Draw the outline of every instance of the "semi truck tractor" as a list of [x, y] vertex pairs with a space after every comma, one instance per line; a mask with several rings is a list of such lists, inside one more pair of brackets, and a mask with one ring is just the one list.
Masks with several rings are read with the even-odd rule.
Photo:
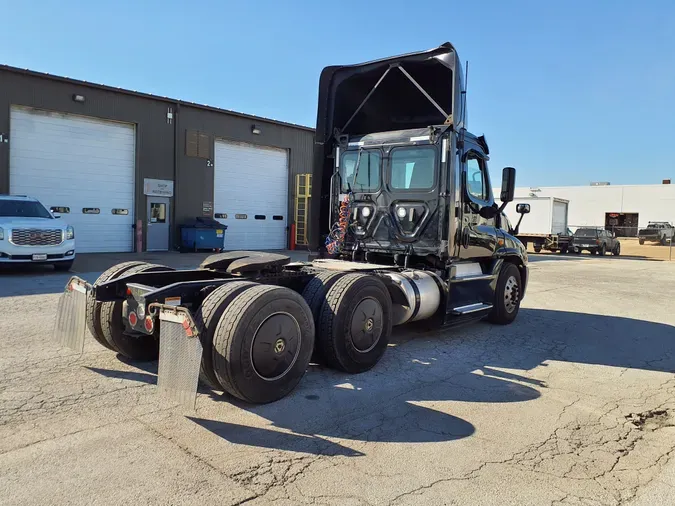
[[528, 243], [532, 245], [535, 253], [539, 253], [542, 249], [554, 252], [568, 253], [572, 239], [572, 234], [568, 227], [568, 213], [569, 201], [554, 197], [526, 197], [522, 198], [515, 198], [513, 202], [505, 208], [505, 212], [511, 221], [515, 220], [518, 204], [529, 204], [530, 214], [519, 224], [517, 238], [527, 247]]
[[88, 332], [103, 346], [131, 360], [158, 360], [158, 389], [187, 406], [194, 405], [198, 382], [250, 403], [268, 403], [284, 397], [298, 385], [312, 359], [353, 375], [373, 368], [386, 352], [393, 327], [419, 321], [436, 328], [484, 319], [501, 326], [515, 320], [528, 283], [527, 255], [523, 244], [501, 225], [503, 207], [514, 198], [515, 168], [504, 168], [499, 204], [494, 200], [488, 169], [489, 150], [486, 138], [467, 132], [465, 85], [459, 58], [453, 45], [446, 43], [434, 49], [353, 65], [328, 67], [321, 71], [313, 172], [314, 185], [309, 238], [312, 253], [305, 262], [291, 261], [287, 255], [266, 252], [232, 251], [211, 255], [197, 269], [181, 270], [139, 262], [124, 262], [107, 270], [92, 284], [72, 276], [60, 298], [55, 328], [56, 340], [79, 351]]

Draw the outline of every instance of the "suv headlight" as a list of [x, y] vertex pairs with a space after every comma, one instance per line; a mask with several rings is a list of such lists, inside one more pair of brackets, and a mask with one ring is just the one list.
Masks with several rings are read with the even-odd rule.
[[4, 238], [4, 231], [1, 227], [0, 229], [0, 240], [3, 240]]
[[66, 229], [65, 236], [66, 240], [70, 240], [74, 239], [75, 235], [74, 229], [72, 226], [68, 226]]

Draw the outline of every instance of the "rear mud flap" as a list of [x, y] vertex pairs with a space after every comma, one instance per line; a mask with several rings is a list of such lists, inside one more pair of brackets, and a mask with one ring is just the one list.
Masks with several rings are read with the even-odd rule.
[[188, 310], [184, 308], [157, 304], [151, 304], [149, 308], [153, 312], [158, 310], [160, 323], [160, 344], [158, 374], [158, 388], [159, 392], [189, 409], [195, 409], [197, 388], [203, 349], [195, 324]]
[[86, 302], [88, 294], [92, 289], [92, 286], [81, 278], [74, 276], [69, 281], [59, 300], [55, 324], [54, 328], [53, 337], [59, 344], [81, 354], [83, 352], [86, 326]]

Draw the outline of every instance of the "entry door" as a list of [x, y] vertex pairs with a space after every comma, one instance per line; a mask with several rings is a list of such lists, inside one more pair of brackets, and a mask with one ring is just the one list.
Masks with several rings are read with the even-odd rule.
[[147, 199], [147, 251], [167, 251], [169, 243], [170, 213], [169, 198], [148, 196]]
[[464, 170], [465, 184], [464, 206], [462, 220], [463, 229], [460, 241], [462, 246], [460, 250], [460, 258], [467, 259], [492, 256], [497, 247], [496, 218], [487, 219], [480, 216], [479, 212], [481, 208], [492, 205], [493, 200], [489, 183], [487, 164], [477, 151], [470, 151], [466, 157]]

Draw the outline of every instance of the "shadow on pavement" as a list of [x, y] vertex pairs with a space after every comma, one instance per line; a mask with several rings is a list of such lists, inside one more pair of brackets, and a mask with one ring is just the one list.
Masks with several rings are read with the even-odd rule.
[[187, 418], [216, 435], [232, 443], [264, 448], [276, 449], [320, 455], [353, 457], [364, 456], [362, 452], [355, 450], [316, 436], [289, 433], [247, 426], [221, 421], [210, 420], [188, 416]]
[[156, 374], [151, 374], [133, 371], [124, 371], [109, 369], [105, 369], [93, 367], [85, 366], [85, 368], [91, 371], [110, 378], [122, 379], [150, 384], [157, 384], [157, 378]]
[[[352, 455], [351, 450], [325, 440], [326, 436], [345, 440], [413, 443], [451, 441], [471, 436], [476, 431], [471, 422], [452, 415], [450, 402], [491, 403], [525, 402], [537, 399], [546, 386], [545, 382], [499, 369], [531, 370], [551, 360], [675, 373], [675, 329], [672, 325], [612, 316], [523, 308], [516, 322], [506, 327], [497, 327], [481, 323], [457, 329], [412, 334], [405, 327], [398, 329], [383, 360], [370, 372], [352, 376], [312, 365], [297, 389], [290, 396], [271, 404], [253, 406], [208, 390], [214, 399], [223, 400], [268, 420], [281, 431], [237, 425], [228, 421], [189, 417], [198, 425], [231, 442], [267, 448], [326, 454]], [[143, 364], [150, 372], [132, 374], [89, 368], [101, 374], [155, 384], [156, 363]]]

